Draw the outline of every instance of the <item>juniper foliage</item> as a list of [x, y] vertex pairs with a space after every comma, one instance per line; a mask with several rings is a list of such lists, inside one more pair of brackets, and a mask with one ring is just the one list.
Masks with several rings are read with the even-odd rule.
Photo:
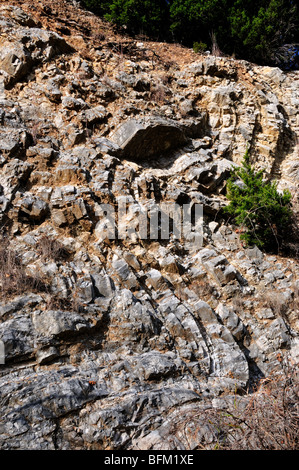
[[291, 201], [291, 194], [288, 190], [278, 191], [276, 182], [264, 180], [264, 170], [256, 171], [250, 161], [249, 153], [247, 150], [240, 167], [235, 167], [232, 172], [231, 178], [227, 181], [227, 197], [231, 203], [224, 209], [233, 219], [235, 223], [244, 230], [240, 237], [249, 246], [255, 245], [261, 248], [272, 251], [279, 251], [288, 229], [291, 225], [292, 218]]
[[238, 59], [245, 59], [264, 65], [274, 65], [286, 69], [299, 67], [299, 9], [297, 3], [293, 0], [258, 0], [254, 2], [250, 2], [243, 0], [80, 0], [83, 6], [93, 11], [120, 28], [125, 28], [126, 33], [135, 35], [141, 33], [155, 39], [180, 42], [191, 48], [194, 43], [205, 43], [212, 52], [215, 39], [221, 53], [228, 55], [233, 55]]

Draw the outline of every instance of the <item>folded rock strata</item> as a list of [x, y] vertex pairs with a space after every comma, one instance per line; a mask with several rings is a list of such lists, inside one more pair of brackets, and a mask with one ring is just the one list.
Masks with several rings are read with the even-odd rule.
[[[0, 339], [5, 347], [5, 363], [0, 365], [1, 449], [195, 449], [199, 441], [207, 449], [215, 447], [215, 428], [201, 415], [196, 431], [186, 434], [172, 425], [183, 416], [199, 416], [199, 412], [219, 405], [226, 410], [238, 392], [239, 403], [246, 403], [247, 390], [282, 367], [281, 356], [286, 363], [298, 364], [298, 264], [295, 259], [262, 253], [258, 248], [245, 249], [234, 226], [222, 218], [222, 208], [226, 205], [225, 186], [232, 167], [240, 162], [248, 146], [256, 166], [279, 180], [279, 188], [289, 187], [295, 197], [298, 190], [298, 163], [296, 141], [298, 130], [298, 72], [284, 73], [278, 69], [258, 66], [229, 58], [193, 55], [192, 61], [170, 65], [150, 54], [152, 45], [145, 43], [148, 56], [132, 39], [126, 56], [120, 57], [110, 40], [92, 43], [96, 37], [53, 32], [45, 28], [52, 17], [47, 9], [38, 20], [39, 2], [31, 13], [29, 4], [20, 9], [6, 2], [0, 9], [0, 220], [1, 224], [0, 309]], [[167, 239], [147, 238], [135, 218], [142, 214], [149, 223], [149, 217], [163, 201], [177, 206], [203, 204], [202, 244], [193, 249], [170, 228]], [[125, 198], [129, 206], [123, 217], [133, 236], [107, 237], [106, 207], [118, 223], [118, 198]], [[100, 20], [69, 1], [63, 4], [71, 19], [68, 28], [79, 27], [81, 19], [94, 28]]]

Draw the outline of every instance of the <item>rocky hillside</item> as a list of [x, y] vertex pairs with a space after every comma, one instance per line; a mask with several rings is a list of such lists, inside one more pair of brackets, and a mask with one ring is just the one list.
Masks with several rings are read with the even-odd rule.
[[[224, 410], [246, 410], [255, 394], [254, 384], [297, 366], [299, 359], [298, 328], [299, 267], [297, 259], [263, 253], [256, 248], [245, 248], [240, 241], [238, 231], [221, 217], [223, 207], [227, 204], [224, 187], [232, 166], [240, 162], [248, 145], [256, 167], [265, 169], [267, 175], [279, 180], [279, 188], [289, 188], [296, 200], [299, 184], [298, 134], [299, 72], [282, 73], [280, 69], [264, 67], [226, 57], [202, 56], [176, 45], [159, 44], [120, 36], [93, 14], [81, 10], [75, 1], [1, 2], [0, 11], [0, 217], [1, 228], [0, 269], [0, 338], [5, 349], [5, 363], [0, 366], [1, 449], [209, 449], [221, 444], [223, 436], [212, 417]], [[203, 241], [195, 250], [171, 231], [166, 239], [106, 236], [104, 205], [117, 209], [119, 198], [125, 196], [130, 206], [126, 221], [130, 228], [141, 208], [151, 209], [162, 203], [203, 205]]]

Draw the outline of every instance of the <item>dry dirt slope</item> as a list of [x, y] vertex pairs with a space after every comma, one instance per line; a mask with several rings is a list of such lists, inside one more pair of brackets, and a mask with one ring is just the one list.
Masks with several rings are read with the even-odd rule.
[[[254, 248], [244, 249], [235, 228], [221, 219], [221, 210], [225, 204], [225, 184], [232, 164], [240, 162], [248, 145], [257, 166], [279, 179], [280, 187], [289, 187], [295, 199], [298, 193], [298, 72], [284, 74], [278, 69], [263, 67], [225, 57], [200, 56], [177, 45], [167, 45], [121, 37], [99, 19], [70, 2], [0, 2], [0, 220], [3, 233], [0, 254], [0, 339], [5, 347], [5, 364], [0, 366], [1, 440], [2, 449], [208, 449], [217, 446], [288, 448], [296, 446], [291, 414], [296, 412], [296, 376], [286, 386], [289, 408], [275, 409], [275, 416], [285, 416], [276, 429], [264, 395], [252, 394], [253, 385], [261, 379], [287, 375], [298, 364], [298, 262], [293, 258], [267, 255]], [[115, 209], [120, 196], [127, 198], [132, 213], [128, 212], [127, 222], [132, 224], [138, 212], [157, 208], [162, 203], [204, 205], [203, 243], [195, 249], [171, 232], [167, 240], [128, 238], [112, 240], [104, 236], [103, 203]], [[224, 426], [219, 409], [239, 413], [252, 404], [253, 397], [261, 397], [260, 412], [269, 413], [261, 419], [270, 426], [264, 434], [238, 434], [235, 421]]]

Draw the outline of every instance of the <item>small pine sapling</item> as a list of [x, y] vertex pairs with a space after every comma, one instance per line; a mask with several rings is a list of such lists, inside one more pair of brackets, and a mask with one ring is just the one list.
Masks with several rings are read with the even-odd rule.
[[265, 181], [263, 178], [263, 170], [256, 171], [250, 162], [249, 152], [247, 149], [240, 167], [234, 167], [231, 177], [227, 183], [227, 197], [231, 203], [223, 210], [233, 218], [234, 222], [244, 230], [240, 237], [249, 246], [255, 245], [261, 248], [272, 251], [279, 251], [281, 243], [292, 220], [291, 199], [291, 194], [287, 189], [282, 192], [277, 190], [277, 182]]

